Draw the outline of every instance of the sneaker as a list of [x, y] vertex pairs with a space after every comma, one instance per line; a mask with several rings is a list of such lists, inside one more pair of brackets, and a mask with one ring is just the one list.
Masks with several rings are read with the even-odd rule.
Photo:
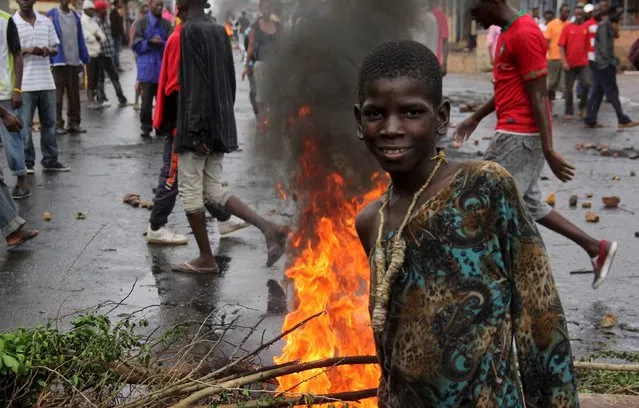
[[87, 105], [88, 108], [94, 110], [99, 110], [102, 108], [102, 104], [99, 102], [95, 102], [89, 102]]
[[55, 163], [48, 165], [44, 165], [43, 167], [43, 171], [46, 172], [67, 172], [71, 170], [71, 168], [59, 162], [55, 162]]
[[106, 100], [101, 103], [101, 107], [106, 108], [107, 108], [111, 106], [111, 103], [107, 100]]
[[59, 136], [66, 135], [68, 131], [63, 128], [56, 128], [55, 134], [57, 135], [55, 136]]
[[595, 277], [592, 285], [593, 289], [597, 289], [606, 279], [618, 248], [617, 242], [611, 241], [613, 242], [602, 240], [600, 243], [600, 250], [598, 256], [591, 260], [593, 265]]
[[14, 200], [17, 200], [26, 198], [30, 196], [30, 191], [28, 187], [26, 186], [15, 186], [12, 191], [12, 196]]
[[26, 174], [31, 175], [35, 174], [34, 167], [33, 165], [27, 165], [27, 167]]
[[120, 100], [118, 106], [118, 107], [123, 108], [127, 106], [128, 105], [128, 101], [125, 97], [124, 99]]
[[588, 124], [588, 123], [585, 124], [585, 128], [590, 129], [595, 129], [604, 128], [604, 125], [598, 122], [593, 125]]
[[140, 110], [140, 106], [139, 103], [135, 102], [137, 103], [134, 103], [133, 108], [134, 110], [138, 111]]
[[146, 239], [148, 243], [152, 244], [167, 245], [183, 245], [188, 243], [188, 239], [186, 236], [172, 232], [164, 227], [159, 228], [157, 231], [153, 231], [149, 225], [147, 233]]
[[622, 129], [631, 128], [639, 126], [639, 121], [629, 121], [631, 122], [623, 123], [624, 124], [620, 123], [618, 125], [618, 129]]
[[71, 126], [67, 129], [68, 133], [75, 134], [82, 134], [87, 133], [87, 130], [79, 126]]
[[245, 228], [251, 225], [246, 222], [235, 216], [231, 216], [227, 221], [218, 221], [218, 224], [220, 235], [226, 235], [244, 228]]

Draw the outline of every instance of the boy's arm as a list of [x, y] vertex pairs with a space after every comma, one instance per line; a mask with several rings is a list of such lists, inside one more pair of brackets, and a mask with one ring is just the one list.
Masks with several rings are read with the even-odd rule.
[[501, 186], [495, 190], [494, 198], [497, 223], [500, 227], [500, 241], [505, 243], [501, 250], [505, 265], [512, 289], [511, 302], [511, 310], [513, 321], [513, 331], [517, 349], [517, 354], [524, 395], [527, 406], [552, 407], [579, 407], [579, 402], [570, 343], [566, 321], [559, 295], [552, 274], [550, 264], [543, 241], [533, 219], [526, 210], [518, 192], [514, 179], [504, 171], [500, 181]]
[[469, 117], [467, 118], [458, 125], [453, 136], [453, 147], [458, 148], [470, 137], [483, 118], [495, 111], [495, 99], [493, 95], [489, 101], [483, 105]]
[[562, 31], [558, 44], [560, 48], [560, 52], [562, 64], [564, 70], [569, 70], [570, 68], [567, 62], [566, 57], [566, 48], [565, 50], [567, 43], [567, 33], [566, 29], [567, 25], [566, 24], [562, 30]]
[[520, 74], [525, 82], [525, 87], [531, 107], [534, 119], [538, 125], [543, 152], [549, 166], [557, 178], [564, 182], [570, 181], [574, 175], [574, 167], [563, 159], [560, 154], [554, 151], [552, 133], [552, 125], [550, 115], [550, 108], [547, 91], [547, 64], [546, 55], [547, 49], [540, 32], [530, 30], [521, 33], [516, 38], [513, 49], [519, 52], [514, 52], [514, 58]]
[[380, 201], [376, 201], [366, 206], [357, 216], [355, 222], [355, 227], [360, 241], [367, 257], [370, 256], [371, 250], [374, 248], [378, 230], [378, 222], [377, 218], [380, 205]]

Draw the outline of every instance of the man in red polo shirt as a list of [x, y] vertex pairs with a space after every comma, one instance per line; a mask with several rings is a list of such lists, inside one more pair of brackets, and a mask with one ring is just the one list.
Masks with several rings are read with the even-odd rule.
[[515, 179], [526, 207], [537, 222], [579, 244], [591, 257], [595, 275], [592, 288], [597, 288], [606, 278], [617, 248], [617, 243], [595, 240], [555, 211], [542, 200], [538, 181], [546, 161], [554, 174], [564, 182], [570, 181], [574, 175], [574, 167], [568, 163], [553, 149], [552, 127], [546, 80], [547, 72], [546, 52], [548, 44], [532, 17], [518, 12], [507, 4], [505, 0], [476, 0], [470, 11], [472, 16], [485, 28], [495, 25], [503, 27], [498, 41], [493, 70], [495, 94], [492, 99], [459, 125], [454, 136], [454, 145], [459, 146], [469, 137], [483, 118], [496, 110], [497, 118], [496, 133], [485, 155], [485, 159], [497, 162], [509, 171]]
[[436, 19], [438, 28], [438, 42], [436, 55], [439, 61], [442, 71], [442, 75], [446, 75], [447, 69], [448, 43], [449, 30], [447, 17], [441, 8], [443, 1], [441, 0], [437, 0], [437, 5], [431, 10]]
[[574, 11], [575, 22], [564, 25], [559, 41], [562, 62], [565, 73], [565, 112], [566, 118], [570, 118], [574, 115], [573, 98], [574, 81], [578, 78], [581, 86], [578, 89], [580, 117], [584, 116], [587, 103], [587, 97], [590, 85], [588, 71], [588, 42], [587, 29], [584, 24], [584, 11], [581, 6], [577, 6]]

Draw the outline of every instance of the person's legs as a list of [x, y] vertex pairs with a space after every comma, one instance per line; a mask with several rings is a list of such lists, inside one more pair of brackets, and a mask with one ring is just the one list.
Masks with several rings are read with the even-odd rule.
[[223, 154], [219, 153], [208, 155], [208, 159], [204, 171], [204, 180], [203, 184], [204, 200], [207, 203], [217, 203], [224, 206], [229, 212], [256, 227], [262, 232], [266, 240], [268, 253], [267, 266], [271, 266], [283, 255], [288, 235], [288, 229], [265, 219], [250, 208], [237, 197], [231, 194], [223, 184], [221, 180], [221, 176], [223, 168]]
[[568, 117], [574, 115], [573, 98], [573, 94], [574, 84], [576, 77], [578, 73], [578, 68], [574, 68], [564, 72], [565, 73], [565, 113]]
[[[21, 198], [25, 198], [30, 194], [26, 186], [26, 169], [24, 155], [24, 144], [22, 135], [18, 132], [9, 132], [0, 120], [0, 135], [4, 144], [5, 154], [7, 159], [8, 167], [17, 178], [16, 187], [13, 194], [15, 199]], [[0, 101], [0, 104], [7, 110], [12, 113], [16, 113], [13, 109], [11, 101]]]
[[259, 116], [259, 106], [256, 97], [256, 84], [255, 77], [254, 73], [252, 69], [250, 69], [247, 75], [248, 77], [250, 87], [249, 96], [250, 102], [254, 112], [255, 116]]
[[537, 222], [575, 242], [585, 250], [591, 258], [598, 253], [600, 242], [589, 236], [583, 231], [556, 212], [542, 200], [541, 192], [538, 186], [538, 182], [545, 163], [545, 159], [541, 145], [540, 137], [534, 136], [524, 136], [502, 133], [498, 132], [487, 151], [484, 159], [494, 161], [506, 169], [514, 178], [528, 210]]
[[625, 124], [631, 122], [630, 118], [623, 112], [619, 98], [619, 92], [616, 79], [616, 67], [610, 66], [600, 71], [600, 78], [604, 93], [607, 99], [611, 104], [615, 111], [618, 119], [618, 124]]
[[105, 90], [105, 80], [104, 67], [106, 58], [102, 54], [95, 60], [97, 61], [96, 70], [96, 79], [97, 83], [96, 90], [97, 98], [98, 102], [102, 103], [107, 101]]
[[59, 163], [58, 158], [59, 156], [55, 130], [55, 112], [56, 90], [39, 91], [40, 96], [38, 100], [38, 111], [41, 127], [41, 147], [42, 157], [41, 164], [46, 169], [51, 169], [56, 167]]
[[71, 132], [75, 132], [84, 133], [80, 127], [81, 119], [80, 85], [79, 76], [79, 71], [81, 67], [77, 66], [67, 66], [67, 77], [68, 75], [67, 83], [68, 107], [67, 111], [68, 127]]
[[590, 91], [587, 108], [587, 113], [585, 122], [589, 126], [593, 127], [597, 125], [597, 120], [598, 112], [600, 108], [603, 98], [604, 92], [601, 79], [601, 74], [599, 69], [593, 66], [591, 70], [593, 82]]
[[560, 79], [560, 73], [562, 69], [561, 62], [553, 60], [548, 60], [548, 75], [547, 79], [548, 93], [550, 100], [555, 100], [555, 93], [558, 87]]
[[208, 156], [196, 154], [195, 152], [178, 153], [179, 194], [193, 233], [197, 243], [200, 253], [198, 257], [186, 263], [172, 268], [176, 271], [185, 272], [205, 272], [214, 273], [220, 271], [213, 256], [207, 232], [203, 197], [204, 170]]
[[590, 72], [589, 67], [586, 66], [578, 68], [579, 87], [579, 91], [578, 95], [579, 99], [579, 105], [580, 115], [584, 116], [583, 115], [587, 106], [589, 92], [591, 84]]
[[56, 88], [56, 129], [61, 133], [63, 133], [65, 122], [63, 116], [63, 107], [65, 91], [67, 91], [67, 83], [66, 66], [54, 66], [52, 71]]
[[122, 106], [126, 104], [127, 100], [123, 93], [121, 85], [119, 79], [119, 74], [118, 74], [114, 63], [111, 58], [105, 58], [104, 68], [110, 79], [114, 87], [120, 105]]
[[154, 203], [149, 222], [153, 231], [155, 231], [166, 225], [169, 216], [173, 211], [178, 194], [178, 188], [177, 179], [170, 181], [172, 160], [173, 154], [173, 137], [167, 137], [164, 148], [163, 157], [163, 164], [160, 172], [158, 185], [155, 196]]
[[21, 134], [23, 140], [25, 161], [27, 169], [33, 169], [35, 163], [36, 155], [32, 135], [33, 117], [34, 119], [35, 110], [38, 103], [39, 93], [37, 92], [23, 92], [23, 105], [18, 111], [22, 125]]
[[122, 39], [119, 37], [113, 37], [114, 51], [114, 56], [113, 61], [117, 70], [121, 69], [120, 55], [122, 46]]
[[156, 93], [157, 89], [157, 84], [146, 82], [140, 82], [141, 92], [141, 108], [140, 112], [141, 130], [143, 136], [148, 137], [153, 130], [152, 119], [153, 99]]
[[25, 223], [25, 220], [19, 217], [15, 203], [12, 198], [8, 187], [3, 180], [0, 179], [0, 230], [4, 238], [8, 240], [10, 236], [20, 230]]

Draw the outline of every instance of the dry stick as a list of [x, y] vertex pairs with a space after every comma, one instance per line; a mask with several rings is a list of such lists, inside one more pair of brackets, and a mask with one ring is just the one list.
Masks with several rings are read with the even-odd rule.
[[300, 397], [286, 399], [270, 402], [266, 402], [262, 400], [256, 400], [238, 403], [237, 404], [217, 405], [217, 408], [236, 408], [240, 407], [245, 408], [270, 408], [287, 407], [301, 405], [306, 405], [310, 403], [314, 405], [319, 404], [324, 404], [334, 402], [351, 402], [369, 398], [376, 397], [377, 393], [377, 388], [373, 388], [358, 391], [319, 395], [304, 395]]
[[[181, 383], [175, 384], [163, 389], [149, 393], [149, 394], [122, 406], [121, 408], [143, 407], [145, 403], [159, 399], [180, 394], [194, 392], [210, 385], [204, 383], [223, 373], [229, 369], [241, 363], [258, 354], [262, 351], [289, 334], [293, 332], [311, 320], [325, 313], [325, 310], [305, 319], [289, 329], [285, 331], [270, 341], [264, 344], [246, 356], [233, 362], [230, 364], [215, 371], [203, 377], [196, 381], [191, 381], [185, 384]], [[291, 363], [285, 363], [286, 366]]]
[[186, 408], [191, 406], [198, 401], [204, 398], [221, 393], [230, 388], [239, 388], [247, 385], [290, 374], [309, 370], [313, 369], [344, 365], [378, 364], [377, 356], [357, 356], [355, 357], [339, 357], [299, 364], [276, 369], [257, 374], [246, 376], [233, 380], [216, 384], [215, 385], [201, 390], [192, 394], [188, 397], [183, 399], [176, 404], [171, 408]]
[[220, 369], [201, 378], [201, 381], [206, 381], [212, 379], [238, 364], [247, 360], [253, 357], [269, 347], [281, 339], [299, 328], [308, 322], [318, 317], [327, 311], [321, 311], [303, 320], [288, 330], [285, 331], [270, 341], [262, 345], [252, 352], [247, 355]]
[[588, 362], [578, 361], [574, 361], [574, 367], [579, 369], [592, 370], [614, 371], [631, 372], [639, 372], [639, 364], [611, 364]]

